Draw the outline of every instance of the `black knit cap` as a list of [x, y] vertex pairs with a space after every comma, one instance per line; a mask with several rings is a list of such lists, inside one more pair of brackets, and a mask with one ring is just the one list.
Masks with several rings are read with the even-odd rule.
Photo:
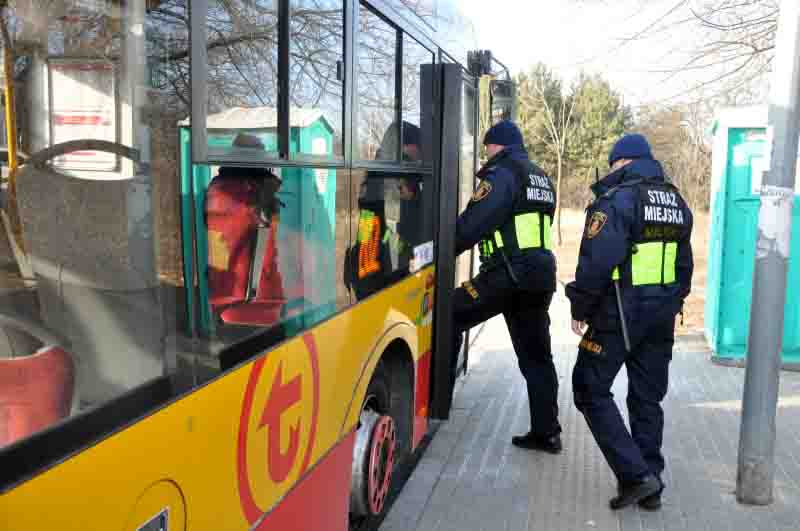
[[503, 120], [491, 127], [487, 132], [484, 139], [484, 145], [493, 144], [503, 146], [523, 145], [524, 141], [521, 133], [518, 127], [510, 120]]

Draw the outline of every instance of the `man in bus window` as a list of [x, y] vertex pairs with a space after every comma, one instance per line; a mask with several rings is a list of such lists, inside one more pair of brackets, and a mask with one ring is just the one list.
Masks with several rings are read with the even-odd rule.
[[481, 257], [480, 274], [455, 290], [454, 303], [455, 311], [454, 318], [457, 335], [455, 359], [460, 348], [462, 332], [494, 316], [503, 313], [522, 374], [527, 384], [531, 426], [528, 434], [512, 437], [512, 444], [525, 449], [539, 450], [555, 454], [562, 451], [557, 401], [558, 381], [552, 357], [548, 310], [556, 287], [556, 270], [555, 259], [550, 249], [550, 233], [555, 205], [555, 193], [552, 183], [543, 170], [530, 161], [519, 129], [511, 121], [500, 121], [486, 133], [484, 143], [490, 158], [477, 174], [480, 182], [467, 207], [458, 219], [456, 230], [456, 252], [460, 254], [478, 244]]
[[[572, 330], [582, 337], [573, 376], [574, 403], [586, 418], [589, 427], [618, 481], [619, 493], [609, 504], [613, 510], [637, 503], [645, 510], [660, 509], [663, 484], [660, 477], [665, 465], [661, 450], [664, 422], [661, 403], [668, 389], [668, 367], [672, 356], [675, 320], [691, 287], [693, 264], [691, 244], [692, 214], [676, 187], [666, 181], [661, 165], [653, 158], [649, 144], [642, 135], [625, 135], [616, 143], [609, 156], [610, 174], [591, 187], [597, 199], [589, 206], [575, 279], [565, 289], [571, 303]], [[630, 433], [613, 399], [611, 387], [623, 363], [627, 369], [628, 383], [627, 405], [630, 421]]]
[[[345, 256], [345, 283], [360, 300], [407, 276], [414, 246], [422, 242], [423, 233], [422, 210], [422, 177], [415, 173], [397, 173], [381, 170], [368, 172], [359, 192], [359, 227], [356, 243]], [[404, 162], [418, 162], [420, 154], [420, 129], [416, 126], [404, 120], [402, 132], [402, 153]], [[393, 123], [386, 132], [376, 155], [377, 160], [385, 159], [396, 149], [397, 125]]]

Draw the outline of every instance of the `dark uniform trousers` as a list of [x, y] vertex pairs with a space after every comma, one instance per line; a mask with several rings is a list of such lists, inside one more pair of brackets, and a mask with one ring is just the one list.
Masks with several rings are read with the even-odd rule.
[[[631, 352], [626, 351], [623, 338], [619, 332], [600, 332], [590, 328], [584, 336], [573, 373], [574, 404], [585, 416], [587, 423], [608, 463], [620, 483], [634, 482], [650, 472], [659, 478], [664, 468], [664, 459], [661, 452], [664, 422], [664, 416], [661, 403], [668, 389], [668, 371], [674, 340], [674, 323], [672, 319], [665, 322], [651, 325], [641, 341], [633, 346]], [[611, 385], [624, 363], [627, 371], [628, 387], [627, 404], [631, 430], [627, 429], [611, 392]]]
[[517, 288], [503, 267], [482, 272], [465, 285], [456, 289], [454, 296], [454, 323], [456, 334], [454, 360], [460, 350], [463, 332], [501, 313], [504, 317], [510, 334], [521, 372], [526, 381], [528, 394], [532, 429], [535, 434], [544, 436], [560, 433], [561, 428], [558, 422], [558, 407], [557, 402], [558, 380], [552, 356], [548, 311], [553, 295], [551, 291], [533, 292]]

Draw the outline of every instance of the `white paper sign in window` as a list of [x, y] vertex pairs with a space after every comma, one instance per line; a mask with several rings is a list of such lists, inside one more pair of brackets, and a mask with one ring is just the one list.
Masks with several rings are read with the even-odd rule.
[[411, 273], [414, 273], [420, 270], [434, 261], [434, 245], [433, 240], [414, 247], [414, 255], [409, 268]]
[[[73, 140], [90, 139], [116, 141], [116, 95], [113, 64], [104, 60], [53, 60], [50, 66], [52, 108], [51, 113], [52, 145]], [[110, 153], [90, 150], [80, 150], [57, 157], [54, 161], [55, 166], [66, 169], [81, 170], [112, 171], [116, 169], [116, 155]]]

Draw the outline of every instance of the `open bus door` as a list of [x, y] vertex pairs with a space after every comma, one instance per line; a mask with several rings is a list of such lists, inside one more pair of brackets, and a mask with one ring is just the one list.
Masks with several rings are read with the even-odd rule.
[[453, 322], [453, 288], [471, 276], [473, 260], [471, 250], [460, 257], [455, 256], [455, 221], [460, 211], [465, 208], [473, 189], [476, 161], [477, 113], [476, 80], [470, 76], [457, 64], [439, 64], [435, 70], [439, 73], [433, 77], [438, 84], [436, 116], [438, 123], [434, 130], [439, 132], [441, 141], [437, 162], [437, 178], [438, 218], [436, 223], [437, 253], [436, 284], [437, 288], [434, 306], [434, 328], [431, 403], [431, 417], [438, 419], [448, 419], [450, 411], [456, 377], [466, 371], [469, 341], [467, 337], [455, 361], [451, 359], [455, 332]]

